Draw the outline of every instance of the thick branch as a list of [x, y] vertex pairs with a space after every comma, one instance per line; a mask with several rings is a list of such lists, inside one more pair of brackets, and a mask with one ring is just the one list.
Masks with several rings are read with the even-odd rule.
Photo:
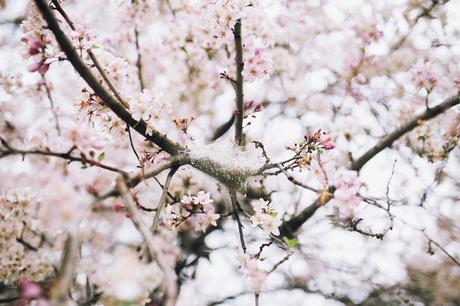
[[243, 94], [243, 79], [242, 72], [244, 68], [243, 57], [243, 51], [241, 35], [241, 18], [236, 21], [233, 31], [235, 47], [235, 54], [236, 76], [235, 82], [236, 104], [236, 109], [235, 116], [236, 114], [235, 127], [235, 142], [240, 145], [242, 145], [242, 140], [243, 118], [244, 113]]
[[405, 134], [409, 132], [419, 125], [421, 121], [429, 120], [433, 118], [442, 113], [448, 109], [460, 103], [460, 98], [457, 94], [457, 96], [453, 96], [436, 106], [428, 109], [420, 115], [416, 116], [408, 122], [385, 137], [379, 142], [360, 157], [353, 162], [351, 169], [358, 171], [371, 159], [380, 152], [386, 148], [389, 147], [397, 140]]
[[165, 283], [166, 306], [174, 306], [176, 302], [178, 291], [176, 280], [178, 280], [173, 267], [169, 266], [167, 258], [160, 248], [161, 244], [157, 237], [155, 237], [148, 227], [143, 221], [139, 214], [136, 204], [133, 199], [126, 183], [123, 177], [119, 176], [117, 180], [117, 188], [121, 195], [124, 203], [131, 215], [132, 221], [144, 238], [146, 244], [150, 253], [151, 257], [155, 259], [160, 269], [162, 270]]
[[[408, 132], [415, 128], [419, 124], [421, 120], [428, 120], [433, 118], [454, 106], [460, 104], [460, 96], [453, 96], [436, 106], [428, 109], [420, 115], [416, 116], [411, 120], [401, 127], [389, 134], [373, 147], [353, 162], [351, 169], [358, 171], [371, 159], [380, 152], [386, 148], [391, 146], [394, 142]], [[281, 236], [293, 236], [298, 229], [309, 219], [313, 216], [317, 209], [322, 205], [326, 204], [332, 197], [321, 200], [320, 196], [314, 203], [307, 207], [299, 214], [284, 222], [280, 227]]]
[[151, 141], [170, 154], [176, 154], [180, 151], [186, 149], [169, 139], [166, 135], [162, 134], [156, 130], [153, 130], [151, 135], [147, 134], [146, 129], [147, 127], [145, 121], [136, 121], [120, 102], [115, 99], [99, 82], [82, 60], [78, 54], [70, 41], [61, 29], [57, 21], [50, 8], [47, 4], [45, 0], [34, 0], [37, 6], [47, 23], [49, 28], [55, 36], [58, 43], [72, 65], [75, 69], [86, 82], [103, 101], [105, 105], [111, 109], [118, 117], [146, 138]]
[[321, 207], [321, 203], [320, 198], [317, 198], [314, 203], [308, 206], [304, 209], [297, 215], [291, 218], [290, 220], [283, 222], [279, 228], [280, 232], [280, 237], [287, 237], [291, 238], [295, 236], [295, 234], [302, 225], [315, 214], [316, 211]]
[[69, 294], [73, 283], [76, 266], [78, 260], [79, 254], [79, 242], [78, 235], [69, 233], [62, 255], [58, 281], [52, 292], [52, 306], [59, 306], [68, 305], [69, 301]]

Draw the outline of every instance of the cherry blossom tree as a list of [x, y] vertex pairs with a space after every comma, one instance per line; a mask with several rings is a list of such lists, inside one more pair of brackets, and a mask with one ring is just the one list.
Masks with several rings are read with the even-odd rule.
[[0, 1], [0, 85], [0, 303], [22, 305], [460, 305], [460, 251], [460, 151], [457, 146], [460, 134], [460, 1], [454, 0], [263, 0], [20, 0]]

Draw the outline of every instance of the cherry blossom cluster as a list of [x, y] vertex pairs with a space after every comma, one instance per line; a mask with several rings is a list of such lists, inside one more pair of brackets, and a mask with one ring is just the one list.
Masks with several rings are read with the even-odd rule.
[[438, 83], [440, 78], [437, 67], [431, 62], [427, 62], [420, 60], [412, 67], [411, 72], [412, 80], [417, 87], [431, 91]]
[[246, 253], [240, 252], [237, 258], [238, 260], [239, 267], [242, 271], [245, 276], [248, 280], [252, 290], [256, 293], [259, 293], [264, 287], [268, 273], [259, 267], [257, 257]]
[[[52, 264], [55, 263], [50, 255], [50, 249], [42, 246], [43, 242], [43, 234], [41, 230], [41, 225], [36, 212], [38, 208], [37, 199], [26, 189], [16, 189], [0, 195], [0, 256], [2, 260], [0, 267], [0, 278], [9, 285], [19, 280], [27, 278], [30, 281], [39, 281], [52, 273]], [[28, 287], [23, 289], [27, 291]], [[29, 284], [29, 282], [23, 284]], [[30, 298], [32, 297], [26, 294]]]
[[49, 61], [47, 61], [46, 53], [45, 52], [46, 46], [48, 42], [42, 39], [36, 38], [30, 41], [26, 37], [22, 38], [22, 42], [26, 43], [28, 48], [27, 53], [33, 60], [33, 63], [29, 65], [28, 70], [30, 72], [37, 72], [43, 75], [48, 71], [49, 67]]
[[356, 208], [360, 202], [360, 200], [357, 195], [358, 191], [362, 184], [359, 179], [356, 171], [344, 170], [336, 177], [333, 183], [335, 190], [333, 196], [333, 201], [338, 217], [346, 219], [351, 219], [353, 216]]
[[268, 234], [279, 235], [280, 233], [278, 228], [282, 223], [280, 215], [271, 207], [270, 202], [266, 201], [262, 199], [259, 199], [252, 202], [252, 206], [254, 210], [254, 215], [250, 219], [254, 227], [255, 226], [260, 226]]
[[134, 96], [130, 101], [130, 110], [134, 119], [137, 120], [142, 120], [147, 123], [147, 127], [153, 128], [151, 124], [153, 120], [159, 120], [163, 114], [169, 114], [171, 110], [171, 105], [165, 102], [161, 99], [161, 95], [156, 95], [151, 91], [146, 89], [141, 93]]
[[356, 35], [360, 38], [365, 45], [369, 45], [373, 42], [377, 42], [383, 37], [383, 33], [377, 29], [377, 25], [375, 23], [372, 23], [361, 26], [357, 26], [353, 27], [353, 31], [354, 30]]
[[84, 26], [80, 24], [75, 24], [75, 30], [71, 30], [68, 34], [69, 37], [72, 41], [75, 47], [78, 49], [81, 55], [83, 51], [86, 51], [90, 49], [95, 45], [94, 41], [95, 37], [94, 33], [91, 30]]
[[213, 204], [214, 200], [210, 199], [210, 194], [200, 190], [195, 196], [190, 195], [192, 194], [184, 195], [179, 205], [168, 205], [164, 210], [163, 221], [169, 229], [175, 229], [186, 220], [189, 220], [193, 225], [195, 230], [200, 230], [204, 232], [210, 225], [217, 226], [217, 221], [220, 217], [220, 215], [215, 213], [215, 208]]
[[245, 50], [244, 69], [242, 73], [244, 78], [248, 82], [253, 82], [259, 80], [268, 79], [273, 69], [272, 65], [272, 61], [269, 55], [261, 50], [260, 48]]
[[45, 31], [45, 23], [36, 9], [35, 5], [31, 5], [30, 10], [33, 17], [26, 19], [21, 25], [22, 36], [21, 41], [27, 51], [25, 55], [26, 58], [31, 58], [32, 62], [28, 68], [28, 72], [37, 72], [43, 75], [48, 71], [50, 63], [50, 58], [52, 58], [54, 54], [50, 45], [52, 41], [49, 32]]
[[319, 152], [320, 153], [324, 150], [328, 151], [334, 149], [335, 145], [332, 141], [331, 137], [326, 135], [327, 134], [320, 129], [318, 129], [315, 133], [311, 134], [305, 134], [303, 140], [297, 143], [292, 146], [286, 146], [286, 150], [287, 149], [295, 153], [295, 158], [294, 162], [295, 166], [304, 167], [310, 165], [311, 161], [311, 154], [315, 152]]
[[74, 146], [83, 154], [87, 154], [94, 155], [94, 151], [98, 151], [102, 150], [105, 146], [106, 142], [100, 137], [96, 137], [89, 129], [81, 128], [74, 127], [74, 128], [67, 129], [64, 136], [66, 141], [67, 140]]
[[206, 1], [203, 1], [203, 7], [205, 11], [199, 24], [200, 36], [200, 43], [206, 48], [216, 48], [216, 49], [225, 44], [230, 44], [233, 40], [233, 34], [231, 30], [233, 27], [237, 19], [243, 17], [244, 8], [248, 6], [250, 2], [246, 0], [229, 1], [225, 0], [210, 0]]

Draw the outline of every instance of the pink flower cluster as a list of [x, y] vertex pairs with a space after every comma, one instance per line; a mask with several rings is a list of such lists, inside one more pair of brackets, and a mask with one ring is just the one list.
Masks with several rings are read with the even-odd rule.
[[255, 213], [250, 219], [254, 226], [261, 226], [264, 231], [270, 234], [277, 235], [281, 234], [278, 228], [281, 224], [281, 219], [278, 213], [271, 207], [269, 202], [262, 199], [259, 199], [252, 202], [252, 205], [254, 209]]
[[142, 93], [134, 96], [129, 100], [130, 110], [134, 119], [137, 120], [142, 120], [147, 123], [147, 133], [150, 133], [152, 128], [152, 120], [159, 120], [163, 114], [164, 115], [171, 113], [171, 105], [168, 103], [161, 100], [161, 94], [155, 94], [150, 90], [144, 89]]
[[425, 90], [431, 91], [437, 84], [440, 78], [436, 70], [436, 67], [430, 62], [425, 62], [420, 60], [412, 67], [411, 72], [412, 81], [420, 88], [427, 89]]
[[359, 181], [357, 172], [355, 171], [344, 170], [335, 180], [334, 183], [335, 190], [333, 200], [339, 217], [349, 219], [353, 217], [354, 211], [360, 201], [357, 195], [358, 190], [362, 183]]
[[251, 82], [262, 79], [268, 79], [272, 70], [273, 70], [271, 58], [259, 48], [255, 48], [255, 50], [245, 50], [248, 55], [245, 57], [244, 64], [243, 76], [246, 81]]
[[383, 33], [377, 29], [377, 28], [376, 24], [371, 24], [369, 25], [361, 26], [357, 26], [353, 27], [353, 29], [358, 37], [360, 38], [365, 45], [369, 45], [373, 42], [377, 42], [378, 41], [383, 37]]
[[243, 272], [245, 276], [249, 281], [251, 288], [254, 292], [259, 293], [263, 289], [268, 273], [260, 268], [258, 265], [257, 258], [246, 253], [241, 252], [237, 257], [239, 265], [239, 267]]
[[84, 129], [75, 127], [66, 131], [64, 135], [66, 139], [70, 141], [73, 146], [74, 146], [83, 153], [87, 153], [87, 151], [96, 150], [100, 150], [104, 148], [105, 144], [103, 140], [98, 138], [88, 129]]
[[79, 24], [75, 24], [75, 30], [72, 30], [69, 34], [69, 36], [73, 42], [73, 43], [77, 48], [77, 49], [81, 51], [90, 49], [93, 47], [94, 43], [94, 35], [90, 30], [83, 26]]
[[314, 151], [323, 149], [326, 150], [331, 150], [335, 148], [335, 144], [332, 141], [331, 137], [326, 135], [320, 128], [315, 133], [311, 134], [304, 134], [304, 140], [298, 143], [293, 146], [286, 146], [286, 149], [293, 151], [300, 154], [305, 154], [310, 153]]
[[213, 203], [215, 201], [210, 198], [210, 194], [200, 190], [194, 197], [190, 194], [184, 195], [179, 205], [168, 205], [163, 216], [163, 221], [169, 229], [176, 229], [180, 224], [189, 219], [194, 226], [194, 230], [200, 230], [204, 232], [210, 225], [217, 226], [217, 221], [220, 217], [220, 215], [215, 213], [215, 209]]

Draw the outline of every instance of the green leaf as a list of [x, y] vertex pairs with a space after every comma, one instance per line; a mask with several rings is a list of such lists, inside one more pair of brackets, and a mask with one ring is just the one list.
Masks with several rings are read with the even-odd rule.
[[295, 238], [290, 239], [287, 237], [283, 237], [283, 239], [287, 245], [289, 247], [287, 248], [292, 248], [297, 246], [298, 244], [298, 240]]
[[103, 152], [99, 154], [97, 158], [99, 162], [103, 161], [105, 157], [105, 152]]

